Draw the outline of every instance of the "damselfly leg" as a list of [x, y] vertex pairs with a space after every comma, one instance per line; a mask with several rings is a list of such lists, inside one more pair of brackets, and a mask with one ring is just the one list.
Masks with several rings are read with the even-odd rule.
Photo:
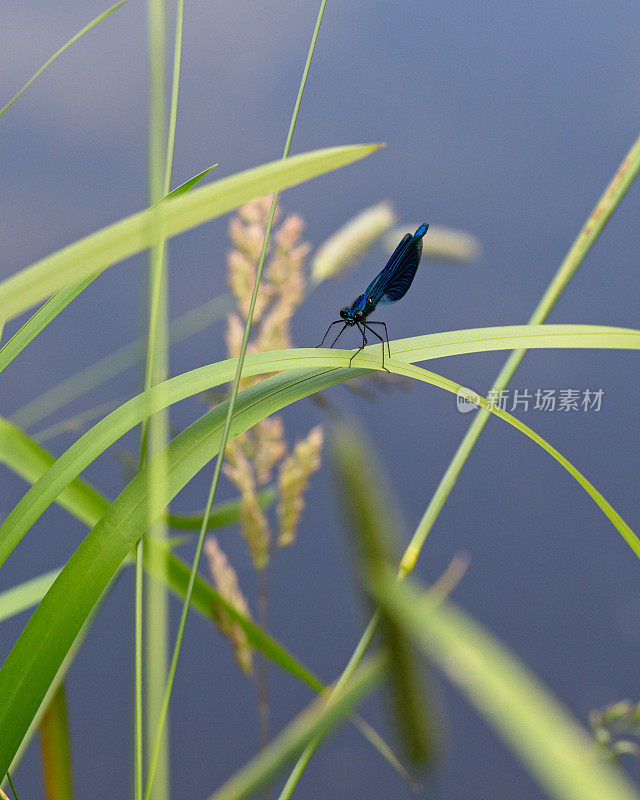
[[[391, 359], [389, 340], [387, 327], [385, 322], [377, 321], [367, 320], [366, 325], [367, 327], [371, 325], [381, 325], [384, 327], [387, 346], [388, 350], [388, 355]], [[376, 332], [372, 330], [372, 332]], [[380, 338], [382, 337], [377, 337]]]
[[[362, 322], [363, 326], [377, 337], [381, 341], [382, 345], [382, 367], [385, 371], [390, 372], [385, 366], [385, 354], [384, 347], [385, 341], [374, 329], [369, 327], [370, 323]], [[389, 344], [387, 337], [387, 345]]]
[[356, 323], [358, 329], [362, 335], [362, 345], [354, 352], [350, 358], [349, 363], [350, 368], [353, 360], [361, 351], [366, 345], [368, 343], [364, 329], [360, 327], [360, 323]]
[[[333, 322], [332, 322], [325, 333], [322, 340], [319, 345], [316, 346], [316, 348], [322, 347], [327, 336], [332, 327], [336, 324], [344, 324], [344, 320], [337, 320]], [[337, 338], [337, 336], [335, 341], [334, 339], [334, 345]]]

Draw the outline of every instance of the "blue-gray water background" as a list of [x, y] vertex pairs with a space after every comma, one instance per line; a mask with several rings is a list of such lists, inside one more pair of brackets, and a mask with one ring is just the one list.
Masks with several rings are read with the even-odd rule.
[[[385, 314], [392, 337], [526, 321], [577, 232], [640, 128], [640, 8], [636, 2], [329, 2], [303, 103], [292, 152], [345, 143], [385, 141], [389, 146], [367, 160], [282, 195], [282, 207], [305, 216], [307, 239], [318, 245], [354, 212], [387, 197], [403, 218], [464, 228], [482, 239], [483, 255], [471, 268], [431, 263], [422, 267], [408, 296]], [[508, 644], [583, 722], [592, 708], [626, 697], [639, 700], [640, 570], [637, 560], [596, 506], [558, 464], [518, 432], [492, 419], [433, 530], [416, 571], [425, 582], [435, 579], [458, 550], [470, 554], [470, 567], [454, 598]], [[50, 252], [145, 205], [147, 82], [145, 3], [133, 0], [67, 52], [0, 121], [2, 278]], [[316, 2], [211, 3], [187, 2], [174, 185], [216, 161], [218, 177], [280, 157], [317, 7]], [[511, 385], [517, 388], [604, 388], [600, 413], [521, 413], [522, 418], [572, 460], [633, 526], [638, 524], [638, 372], [635, 352], [542, 351], [529, 353]], [[272, 573], [271, 631], [327, 680], [341, 671], [366, 619], [352, 579], [348, 547], [326, 462], [311, 486], [298, 544], [278, 557]], [[256, 751], [254, 689], [235, 669], [227, 644], [198, 615], [191, 615], [175, 688], [171, 727], [174, 797], [204, 798]], [[70, 672], [68, 687], [78, 797], [127, 796], [131, 788], [132, 580], [127, 574], [108, 599]], [[406, 537], [412, 532], [471, 418], [457, 413], [452, 396], [422, 385], [368, 403], [337, 387], [329, 396], [368, 430], [403, 510]], [[3, 374], [0, 411], [8, 415], [43, 390], [137, 336], [144, 259], [136, 258], [107, 271]], [[552, 313], [550, 321], [637, 326], [640, 189], [634, 186]], [[538, 798], [542, 793], [480, 719], [443, 680], [438, 682], [449, 737], [445, 757], [425, 796]], [[67, 38], [105, 8], [99, 0], [24, 1], [4, 7], [0, 35], [0, 105]], [[353, 728], [348, 725], [315, 756], [298, 790], [299, 798], [406, 798], [410, 791]], [[170, 243], [172, 318], [222, 291], [225, 285], [226, 220], [222, 218]], [[18, 548], [0, 577], [4, 589], [64, 562], [86, 531], [65, 513], [53, 507]], [[294, 321], [295, 344], [314, 345], [337, 310], [362, 289], [385, 256], [377, 249], [358, 270], [317, 290]], [[434, 369], [477, 390], [487, 390], [506, 355], [498, 353], [437, 361]], [[224, 356], [221, 324], [172, 349], [171, 370], [175, 374]], [[309, 700], [308, 691], [273, 669], [273, 728], [277, 731]], [[136, 392], [140, 378], [132, 370], [57, 416]], [[124, 485], [120, 460], [106, 454], [86, 474], [109, 497]], [[284, 414], [291, 439], [324, 419], [318, 407], [305, 400]], [[254, 595], [252, 572], [238, 536], [231, 529], [220, 537], [249, 594]], [[31, 748], [16, 776], [23, 798], [40, 792], [36, 748]], [[186, 511], [202, 506], [210, 474], [207, 468], [175, 503]], [[21, 481], [3, 470], [0, 513], [6, 513], [25, 489]], [[0, 626], [0, 648], [6, 653], [28, 616]], [[175, 407], [171, 420], [182, 427], [203, 410], [195, 401]], [[367, 716], [390, 732], [378, 699], [364, 706]], [[117, 446], [135, 453], [137, 433]], [[52, 443], [59, 453], [73, 440], [69, 435]]]

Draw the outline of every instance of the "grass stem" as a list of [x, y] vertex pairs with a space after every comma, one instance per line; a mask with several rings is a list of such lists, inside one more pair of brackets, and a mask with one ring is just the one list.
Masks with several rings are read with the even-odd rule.
[[[159, 748], [176, 671], [194, 584], [203, 547], [209, 517], [213, 503], [221, 470], [224, 452], [228, 440], [245, 357], [263, 268], [280, 191], [276, 191], [273, 197], [259, 260], [249, 309], [227, 414], [218, 456], [215, 465], [202, 524], [199, 535], [180, 620], [162, 705], [154, 749], [152, 754], [144, 800], [149, 799], [159, 756]], [[302, 97], [326, 4], [326, 0], [322, 0], [294, 107], [283, 153], [283, 161], [288, 157]]]

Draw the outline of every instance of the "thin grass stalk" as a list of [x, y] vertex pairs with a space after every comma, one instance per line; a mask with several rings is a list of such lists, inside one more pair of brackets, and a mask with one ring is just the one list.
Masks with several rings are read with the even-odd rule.
[[[160, 715], [160, 719], [150, 766], [145, 795], [145, 800], [150, 797], [159, 755], [159, 748], [174, 680], [194, 584], [203, 547], [208, 521], [215, 495], [223, 461], [223, 456], [228, 440], [245, 357], [263, 268], [280, 191], [275, 191], [273, 197], [259, 260], [239, 357], [219, 451], [209, 492], [202, 524], [199, 535], [180, 620]], [[283, 152], [283, 161], [288, 157], [303, 94], [327, 0], [322, 0], [308, 52]]]
[[[543, 323], [638, 174], [640, 167], [640, 135], [623, 160], [589, 216], [529, 320], [529, 324], [539, 324]], [[397, 579], [402, 580], [412, 572], [425, 541], [459, 474], [492, 413], [481, 407], [439, 484], [401, 560]], [[331, 693], [331, 699], [346, 683], [341, 679], [346, 676], [350, 677], [366, 652], [375, 634], [379, 620], [379, 612], [376, 611], [356, 647], [355, 651]], [[305, 750], [296, 763], [278, 799], [287, 800], [291, 797], [311, 757], [323, 738], [321, 733]], [[520, 349], [512, 352], [494, 382], [491, 390], [498, 391], [505, 389], [526, 353], [526, 349]]]
[[[146, 752], [150, 753], [154, 744], [154, 732], [157, 727], [167, 675], [169, 644], [169, 600], [165, 580], [160, 580], [157, 575], [148, 577], [146, 593], [145, 620], [145, 723]], [[178, 0], [176, 15], [173, 70], [168, 132], [165, 157], [163, 183], [157, 198], [152, 198], [152, 203], [168, 195], [171, 189], [177, 119], [181, 64], [184, 11], [184, 0]], [[164, 381], [168, 377], [167, 284], [167, 263], [166, 240], [162, 239], [152, 251], [152, 256], [155, 260], [153, 272], [160, 275], [160, 289], [164, 296], [161, 303], [162, 318], [158, 333], [154, 382]], [[161, 481], [165, 480], [163, 466], [156, 456], [162, 453], [169, 438], [169, 408], [150, 418], [150, 454], [156, 457], [153, 462], [157, 468], [151, 471], [149, 483], [150, 494], [161, 492]], [[154, 800], [168, 800], [170, 792], [169, 761], [169, 735], [166, 729], [162, 735], [157, 771], [157, 776], [152, 795]], [[169, 535], [166, 518], [162, 517], [150, 526], [148, 535], [166, 543]], [[166, 570], [165, 560], [155, 566], [162, 572]], [[152, 561], [158, 557], [149, 552], [148, 557]], [[164, 114], [164, 103], [160, 107]]]
[[89, 31], [96, 25], [108, 17], [128, 0], [121, 0], [99, 15], [79, 31], [55, 52], [17, 92], [0, 110], [0, 118], [31, 85], [64, 51]]
[[[374, 636], [380, 620], [380, 611], [376, 610], [342, 674], [331, 689], [326, 701], [326, 708], [332, 707], [339, 699], [342, 692], [351, 679], [362, 660]], [[298, 759], [285, 784], [279, 796], [279, 800], [291, 797], [308, 763], [324, 736], [327, 729], [323, 729], [306, 747]]]
[[[262, 752], [269, 744], [269, 718], [270, 714], [269, 699], [269, 683], [268, 660], [259, 654], [256, 669], [256, 685], [258, 709], [259, 741], [259, 748]], [[263, 630], [267, 632], [268, 626], [268, 564], [263, 569], [259, 570], [257, 575], [258, 585], [258, 623]], [[264, 800], [269, 800], [272, 785], [268, 784], [264, 788]]]
[[[148, 31], [150, 90], [149, 113], [148, 174], [149, 200], [151, 207], [161, 199], [164, 173], [163, 152], [165, 133], [165, 108], [164, 104], [165, 76], [164, 59], [166, 26], [164, 0], [148, 0]], [[166, 347], [167, 291], [163, 265], [163, 244], [159, 241], [151, 249], [149, 259], [149, 296], [146, 367], [144, 385], [145, 391], [167, 375]], [[144, 535], [136, 544], [135, 599], [135, 675], [134, 794], [135, 800], [142, 800], [143, 792], [143, 614]], [[142, 421], [139, 466], [141, 470], [146, 464], [149, 450], [150, 422], [149, 418]], [[162, 439], [166, 425], [166, 413], [154, 423], [151, 435], [153, 450]], [[148, 491], [152, 495], [161, 490], [153, 481], [165, 473], [160, 464], [160, 472], [154, 468], [149, 474]], [[159, 750], [162, 760], [161, 773], [166, 766], [166, 740], [163, 736]], [[150, 526], [149, 535], [161, 535], [162, 521]], [[158, 229], [160, 222], [158, 213], [151, 209], [151, 224]], [[162, 653], [154, 653], [151, 662], [162, 659]], [[152, 588], [151, 602], [156, 605], [158, 600]], [[151, 636], [161, 637], [163, 633], [151, 631]], [[159, 786], [164, 786], [167, 775], [162, 775], [163, 779]], [[158, 645], [157, 637], [153, 644]]]
[[[541, 324], [545, 321], [561, 295], [631, 185], [640, 170], [640, 135], [623, 160], [589, 216], [529, 320], [529, 324]], [[464, 437], [437, 488], [423, 516], [401, 561], [401, 572], [406, 575], [412, 571], [425, 541], [465, 463], [490, 417], [490, 413], [480, 408]], [[506, 388], [525, 355], [526, 350], [521, 349], [512, 352], [494, 382], [491, 391], [500, 392]]]

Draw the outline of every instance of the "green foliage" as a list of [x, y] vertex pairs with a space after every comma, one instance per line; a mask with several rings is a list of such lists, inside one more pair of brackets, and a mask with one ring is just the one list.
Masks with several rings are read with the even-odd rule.
[[623, 775], [601, 761], [588, 735], [551, 694], [500, 642], [464, 613], [448, 603], [436, 604], [408, 580], [399, 585], [389, 570], [384, 580], [378, 572], [376, 581], [369, 584], [370, 591], [423, 651], [445, 674], [504, 740], [548, 793], [559, 800], [637, 800], [640, 795]]
[[[154, 279], [151, 308], [146, 391], [117, 408], [56, 459], [12, 423], [0, 418], [0, 462], [33, 485], [0, 525], [0, 567], [48, 506], [55, 502], [92, 529], [64, 566], [0, 593], [0, 622], [39, 604], [0, 669], [0, 777], [11, 770], [39, 726], [48, 798], [72, 797], [71, 762], [63, 680], [103, 601], [138, 544], [140, 576], [144, 567], [164, 593], [165, 587], [185, 601], [174, 661], [178, 654], [189, 604], [213, 622], [225, 613], [242, 629], [252, 647], [316, 692], [325, 690], [319, 679], [268, 633], [245, 616], [197, 574], [197, 558], [190, 568], [159, 538], [140, 541], [155, 520], [182, 529], [200, 529], [198, 553], [205, 530], [238, 520], [238, 501], [210, 510], [218, 472], [204, 514], [180, 515], [165, 512], [170, 500], [232, 439], [276, 411], [324, 389], [380, 369], [379, 345], [365, 349], [348, 369], [349, 352], [294, 349], [245, 356], [251, 312], [240, 356], [162, 381], [168, 328], [164, 313], [163, 264], [165, 241], [258, 197], [274, 193], [271, 222], [280, 191], [371, 154], [379, 145], [335, 147], [287, 158], [324, 6], [322, 2], [282, 159], [193, 189], [214, 167], [210, 167], [169, 192], [177, 116], [183, 4], [179, 2], [168, 145], [164, 151], [164, 101], [162, 88], [164, 25], [162, 2], [151, 3], [157, 26], [151, 38], [151, 75], [155, 96], [150, 132], [153, 187], [150, 207], [71, 244], [0, 282], [0, 326], [41, 301], [46, 301], [0, 349], [0, 372], [107, 267], [150, 248]], [[384, 486], [360, 437], [347, 429], [340, 434], [337, 450], [345, 506], [358, 539], [362, 580], [379, 607], [333, 691], [318, 699], [268, 746], [216, 792], [213, 800], [237, 800], [268, 784], [285, 764], [302, 754], [280, 797], [290, 797], [315, 748], [329, 729], [351, 714], [357, 702], [380, 682], [387, 664], [407, 752], [418, 762], [430, 759], [434, 751], [434, 727], [412, 646], [420, 648], [467, 697], [551, 796], [573, 800], [629, 800], [639, 796], [622, 776], [595, 756], [599, 748], [615, 758], [638, 748], [619, 734], [638, 732], [638, 708], [622, 702], [590, 717], [597, 749], [573, 719], [503, 645], [462, 612], [409, 581], [399, 582], [391, 567], [393, 548], [387, 540], [396, 523], [382, 499]], [[430, 529], [491, 413], [524, 434], [561, 464], [601, 509], [638, 557], [640, 541], [618, 513], [576, 467], [533, 430], [472, 391], [412, 363], [420, 360], [495, 350], [514, 350], [494, 383], [494, 389], [505, 388], [529, 348], [640, 349], [640, 331], [584, 325], [541, 326], [640, 170], [640, 138], [628, 153], [591, 214], [533, 314], [530, 325], [444, 333], [392, 342], [391, 372], [455, 393], [471, 395], [481, 407], [428, 507], [399, 568], [402, 579], [412, 570]], [[112, 503], [79, 476], [126, 432], [179, 401], [233, 380], [232, 397], [193, 423], [166, 447], [160, 434], [151, 460]], [[69, 398], [72, 392], [136, 362], [141, 347], [135, 345], [21, 410], [15, 420], [30, 423]], [[0, 111], [0, 117], [60, 54], [123, 4], [123, 0], [91, 21], [48, 60]], [[360, 664], [379, 624], [388, 657]], [[361, 719], [353, 721], [398, 770], [402, 769], [385, 742]], [[277, 373], [236, 396], [240, 378]], [[138, 727], [136, 793], [142, 792], [142, 744]], [[267, 490], [260, 502], [273, 503], [274, 491]], [[168, 780], [162, 779], [160, 792], [168, 797]]]
[[[390, 510], [392, 506], [387, 487], [380, 477], [373, 452], [365, 442], [364, 433], [351, 423], [337, 426], [333, 431], [332, 442], [337, 475], [336, 482], [351, 535], [354, 539], [359, 570], [366, 587], [376, 582], [378, 574], [394, 562], [393, 552], [398, 526]], [[433, 708], [433, 701], [426, 702], [426, 690], [418, 670], [412, 646], [393, 616], [389, 615], [382, 607], [378, 626], [388, 662], [393, 706], [405, 752], [410, 760], [419, 767], [435, 761], [441, 735]]]
[[22, 270], [0, 283], [0, 306], [5, 322], [55, 292], [152, 246], [224, 214], [255, 198], [296, 185], [361, 159], [378, 149], [378, 144], [335, 147], [294, 156], [284, 161], [278, 161], [241, 172], [161, 203], [149, 214], [147, 210], [132, 215], [91, 234]]

